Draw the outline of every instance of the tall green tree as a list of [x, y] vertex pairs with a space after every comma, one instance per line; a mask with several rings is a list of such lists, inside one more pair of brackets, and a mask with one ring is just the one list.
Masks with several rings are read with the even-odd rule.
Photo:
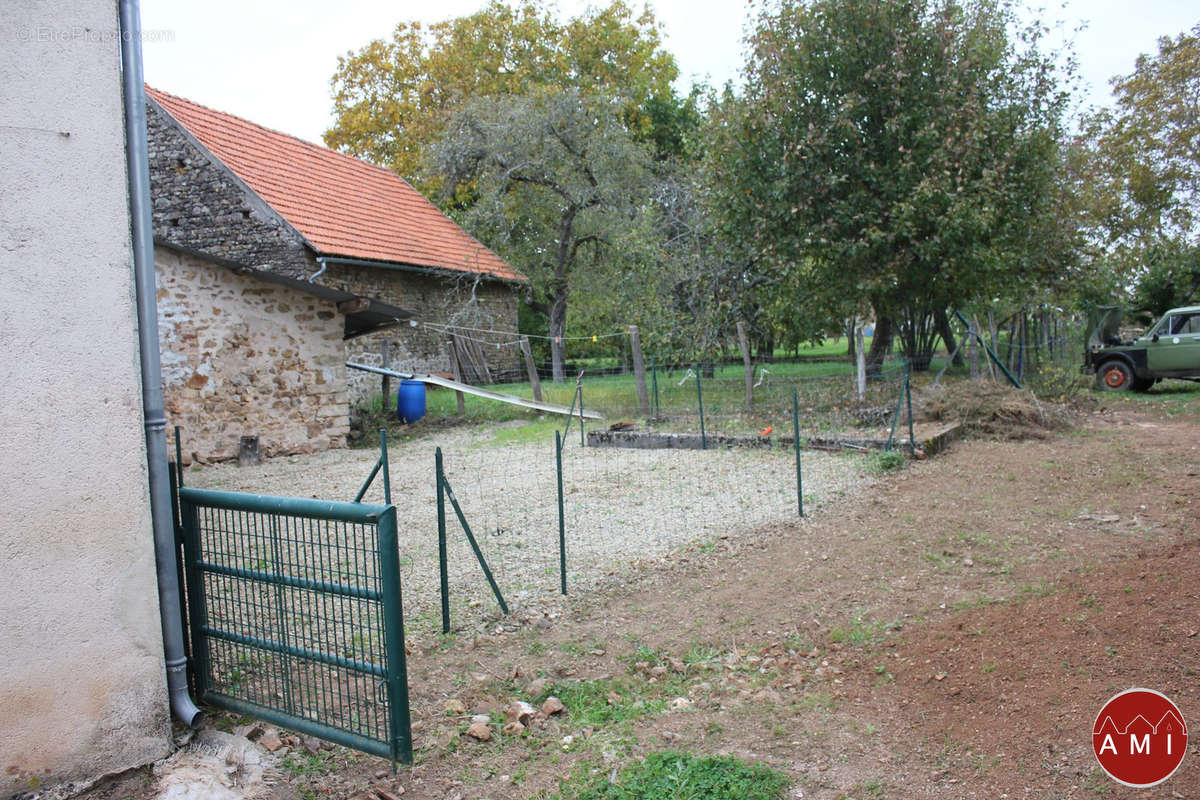
[[554, 380], [561, 381], [564, 375], [564, 345], [569, 305], [580, 270], [602, 292], [605, 282], [625, 280], [620, 271], [624, 254], [644, 243], [642, 215], [649, 208], [653, 178], [649, 150], [636, 142], [620, 118], [624, 101], [571, 89], [520, 96], [480, 98], [465, 103], [450, 121], [443, 137], [429, 152], [430, 168], [447, 179], [447, 187], [472, 185], [474, 197], [462, 216], [469, 229], [495, 245], [504, 257], [521, 265], [532, 281], [526, 303], [548, 317]]
[[671, 83], [679, 74], [673, 57], [662, 48], [659, 24], [648, 9], [638, 14], [622, 0], [591, 9], [567, 22], [560, 21], [552, 4], [529, 0], [510, 5], [500, 0], [491, 0], [480, 12], [426, 26], [416, 22], [400, 22], [389, 40], [376, 40], [340, 58], [331, 82], [335, 123], [324, 135], [326, 145], [388, 167], [408, 178], [417, 177], [424, 150], [443, 135], [450, 117], [463, 102], [472, 98], [531, 94], [536, 91], [572, 89], [618, 95], [625, 100], [620, 112], [623, 123], [637, 136], [651, 136], [654, 124], [652, 100], [672, 97]]
[[1137, 283], [1136, 303], [1157, 313], [1200, 297], [1200, 158], [1200, 24], [1191, 31], [1158, 40], [1158, 53], [1139, 55], [1132, 73], [1112, 79], [1116, 101], [1114, 107], [1099, 110], [1086, 118], [1077, 166], [1079, 194], [1085, 199], [1088, 226], [1095, 246], [1097, 271], [1109, 275], [1112, 288]]
[[1009, 37], [1017, 25], [1013, 6], [1002, 0], [889, 0], [784, 0], [761, 16], [751, 36], [744, 94], [727, 98], [713, 114], [712, 143], [708, 148], [709, 204], [725, 235], [767, 267], [786, 276], [779, 284], [796, 292], [794, 308], [820, 319], [876, 314], [875, 351], [895, 328], [918, 368], [927, 364], [937, 315], [948, 307], [999, 292], [1014, 293], [1058, 271], [1069, 254], [1040, 232], [1060, 198], [1062, 121], [1067, 97], [1057, 81], [1052, 57], [1041, 50], [1039, 27], [1025, 29], [1019, 41]]

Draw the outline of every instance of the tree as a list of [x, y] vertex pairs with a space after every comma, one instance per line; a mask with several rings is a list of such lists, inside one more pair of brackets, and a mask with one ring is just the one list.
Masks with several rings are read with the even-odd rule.
[[591, 282], [622, 281], [620, 253], [641, 242], [641, 214], [650, 206], [651, 160], [647, 150], [635, 142], [620, 118], [625, 101], [588, 94], [575, 89], [533, 95], [475, 99], [465, 104], [451, 120], [443, 138], [429, 150], [430, 168], [447, 178], [447, 186], [472, 185], [473, 196], [463, 218], [467, 226], [495, 244], [504, 257], [522, 265], [532, 282], [526, 301], [530, 307], [548, 316], [554, 381], [564, 378], [564, 338], [575, 272], [585, 268]]
[[1200, 290], [1200, 269], [1196, 266], [1200, 249], [1200, 24], [1187, 33], [1158, 39], [1158, 54], [1138, 56], [1133, 73], [1114, 78], [1115, 108], [1097, 110], [1086, 119], [1077, 162], [1079, 191], [1086, 201], [1087, 221], [1095, 249], [1097, 270], [1109, 275], [1112, 287], [1137, 283], [1135, 302], [1154, 313], [1191, 301]]
[[1007, 2], [940, 0], [857, 1], [853, 0], [782, 0], [775, 10], [763, 13], [751, 35], [745, 95], [727, 98], [715, 113], [707, 168], [710, 178], [709, 204], [726, 235], [768, 267], [789, 277], [780, 284], [794, 288], [796, 309], [810, 308], [815, 319], [836, 320], [875, 313], [877, 320], [871, 358], [877, 364], [896, 330], [916, 368], [927, 366], [939, 311], [998, 292], [1014, 293], [1060, 271], [1067, 253], [1044, 231], [1059, 197], [1062, 120], [1066, 101], [1050, 59], [1039, 50], [1040, 27], [1025, 30], [1019, 47], [1008, 37], [1015, 24], [1013, 8]]
[[529, 94], [541, 90], [579, 89], [585, 92], [619, 94], [624, 100], [620, 115], [625, 125], [637, 135], [650, 135], [653, 126], [652, 111], [642, 108], [653, 99], [670, 97], [677, 70], [673, 57], [661, 48], [659, 26], [649, 9], [636, 15], [623, 0], [614, 0], [606, 8], [592, 9], [566, 23], [558, 22], [549, 5], [537, 0], [525, 0], [514, 7], [498, 0], [493, 0], [479, 12], [425, 27], [415, 22], [401, 22], [389, 41], [374, 40], [356, 52], [342, 56], [331, 82], [336, 123], [324, 134], [326, 145], [390, 168], [409, 179], [417, 176], [424, 150], [443, 135], [446, 124], [459, 105], [470, 98]]

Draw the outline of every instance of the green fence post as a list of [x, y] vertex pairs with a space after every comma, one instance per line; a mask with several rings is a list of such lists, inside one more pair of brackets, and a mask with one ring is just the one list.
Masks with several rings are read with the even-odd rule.
[[439, 446], [435, 452], [435, 472], [437, 503], [438, 547], [442, 621], [442, 632], [447, 635], [450, 631], [450, 621], [446, 522], [445, 503], [445, 485], [442, 450]]
[[390, 505], [379, 517], [377, 526], [385, 633], [385, 646], [388, 662], [386, 682], [389, 701], [389, 730], [390, 746], [393, 762], [412, 763], [412, 740], [407, 675], [402, 595], [398, 554], [398, 539], [395, 507]]
[[656, 363], [652, 361], [651, 369], [652, 373], [653, 401], [654, 415], [656, 418], [661, 415]]
[[801, 457], [800, 434], [798, 416], [798, 391], [793, 391], [793, 419], [794, 445], [796, 465], [797, 496], [799, 516], [804, 517], [804, 511], [802, 489], [802, 476]]
[[180, 503], [184, 542], [187, 601], [192, 656], [194, 661], [193, 676], [197, 699], [203, 700], [208, 692], [208, 685], [210, 673], [210, 660], [209, 641], [205, 633], [207, 622], [207, 610], [203, 585], [203, 574], [200, 568], [201, 557], [196, 506], [180, 498]]
[[559, 431], [555, 430], [555, 444], [557, 479], [558, 522], [560, 558], [559, 557], [561, 594], [567, 595], [566, 555], [565, 548], [565, 521], [564, 498], [563, 479], [562, 450]]
[[906, 364], [904, 382], [904, 390], [907, 406], [909, 436], [910, 450], [910, 456], [915, 457], [916, 452], [911, 393], [910, 370], [909, 362], [906, 359]]
[[[985, 350], [987, 354], [992, 361], [1001, 371], [1013, 386], [1018, 389], [1023, 388], [1020, 382], [1012, 374], [993, 350], [976, 331], [974, 335], [976, 339]], [[954, 313], [957, 318], [960, 322], [968, 327], [968, 331], [972, 330], [969, 323], [957, 308]]]
[[176, 455], [177, 483], [177, 489], [184, 487], [181, 440], [181, 430], [180, 426], [174, 426], [174, 434]]
[[382, 467], [384, 493], [385, 497], [385, 502], [388, 506], [392, 504], [392, 500], [390, 488], [390, 480], [386, 433], [386, 429], [380, 428], [380, 453], [379, 462]]
[[697, 364], [695, 373], [699, 408], [699, 414], [702, 442], [702, 449], [706, 449], [706, 437], [704, 409], [702, 390], [701, 369], [699, 364]]
[[565, 444], [565, 440], [574, 418], [574, 414], [576, 403], [579, 398], [578, 390], [573, 394], [570, 407], [567, 416], [567, 421], [562, 434], [562, 438], [563, 444]]
[[893, 415], [888, 439], [885, 448], [885, 452], [890, 452], [893, 448], [895, 431], [898, 424], [899, 417], [904, 398], [905, 387], [902, 382], [901, 390], [897, 397], [897, 403]]
[[581, 447], [586, 447], [585, 434], [585, 424], [583, 400], [582, 372], [577, 382], [577, 391], [579, 402], [579, 420]]
[[491, 570], [482, 552], [452, 489], [448, 481], [444, 481], [445, 491], [467, 538], [503, 613], [510, 614], [509, 610]]

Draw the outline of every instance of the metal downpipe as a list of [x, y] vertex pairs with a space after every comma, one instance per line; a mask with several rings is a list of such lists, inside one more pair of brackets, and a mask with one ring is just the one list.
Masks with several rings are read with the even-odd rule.
[[175, 562], [176, 552], [169, 483], [166, 432], [158, 336], [152, 226], [139, 0], [119, 0], [124, 119], [134, 270], [142, 396], [159, 603], [170, 704], [174, 716], [191, 727], [198, 727], [202, 714], [188, 693], [187, 666], [183, 635], [181, 594]]

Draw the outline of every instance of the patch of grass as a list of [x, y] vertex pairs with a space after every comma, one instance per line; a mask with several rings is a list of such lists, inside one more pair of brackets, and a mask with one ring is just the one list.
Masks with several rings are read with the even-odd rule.
[[666, 651], [653, 648], [640, 643], [635, 643], [633, 651], [624, 659], [629, 663], [630, 669], [633, 669], [635, 664], [642, 662], [648, 663], [652, 666], [663, 664], [668, 660], [669, 655]]
[[603, 776], [578, 789], [569, 788], [553, 798], [557, 800], [643, 800], [649, 798], [657, 800], [781, 800], [789, 784], [789, 778], [764, 765], [750, 763], [731, 757], [697, 756], [675, 751], [667, 751], [653, 754], [624, 768], [612, 784]]
[[882, 451], [871, 456], [869, 462], [872, 470], [878, 473], [883, 473], [898, 470], [904, 466], [907, 460], [903, 453], [899, 450], [892, 450], [888, 451]]
[[803, 710], [812, 710], [820, 708], [831, 710], [834, 708], [834, 698], [832, 694], [824, 692], [809, 692], [802, 695], [796, 704]]
[[320, 750], [314, 754], [310, 754], [305, 751], [292, 749], [284, 758], [282, 764], [284, 770], [294, 778], [305, 779], [320, 776], [330, 772], [335, 768], [333, 751]]
[[693, 666], [710, 663], [717, 660], [720, 656], [720, 651], [716, 648], [710, 646], [697, 643], [692, 645], [687, 652], [683, 655], [682, 660], [685, 665]]
[[889, 630], [900, 630], [901, 624], [898, 620], [888, 622], [867, 620], [865, 614], [857, 611], [846, 626], [835, 626], [830, 630], [829, 637], [832, 642], [840, 644], [867, 645], [875, 645], [882, 641]]
[[493, 446], [498, 446], [532, 444], [545, 444], [553, 453], [554, 432], [561, 427], [557, 420], [544, 417], [536, 420], [527, 421], [523, 424], [515, 424], [511, 427], [499, 427], [494, 429], [489, 444]]
[[667, 701], [663, 698], [643, 695], [640, 684], [628, 683], [618, 679], [604, 680], [556, 681], [533, 700], [538, 706], [552, 693], [562, 701], [573, 724], [598, 727], [607, 724], [621, 722], [660, 712], [666, 709]]

